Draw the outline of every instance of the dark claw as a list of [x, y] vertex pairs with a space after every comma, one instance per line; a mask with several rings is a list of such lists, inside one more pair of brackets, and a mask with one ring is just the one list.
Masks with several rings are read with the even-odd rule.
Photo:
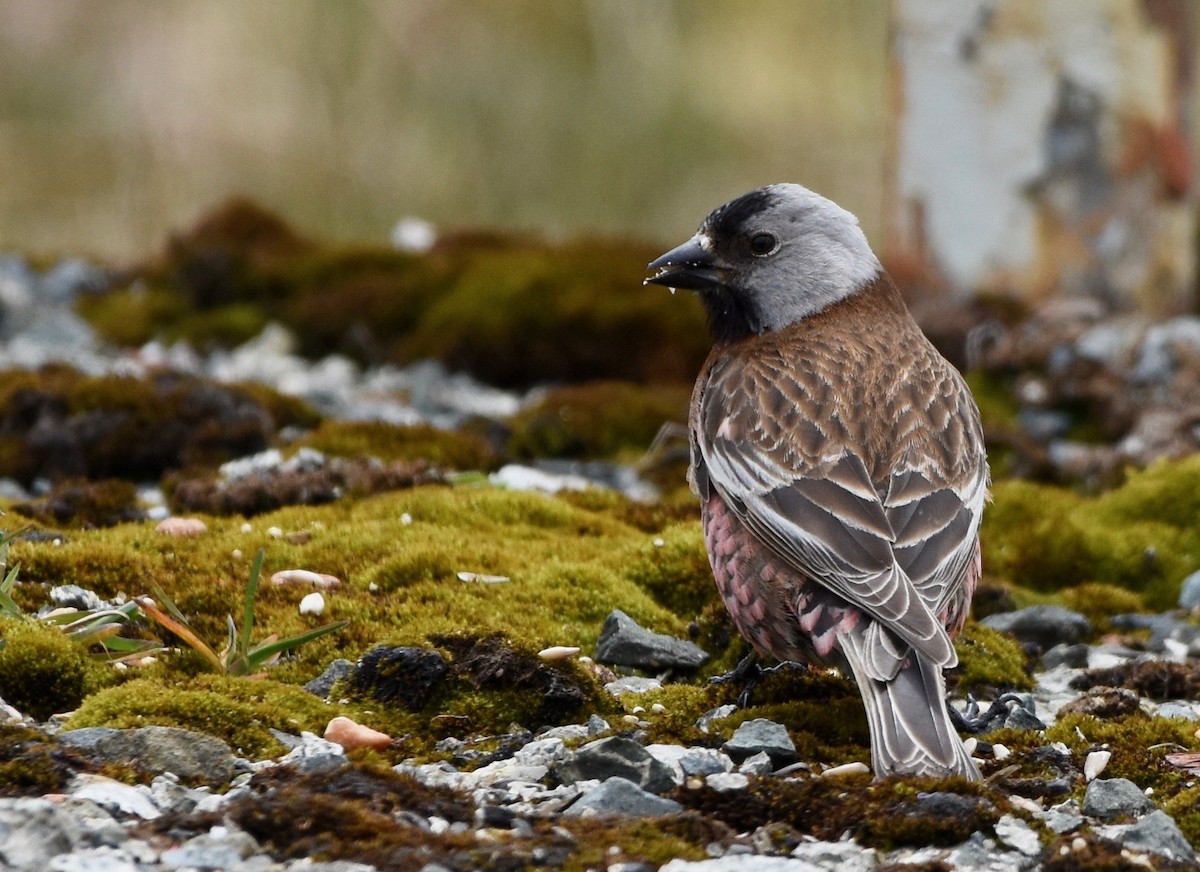
[[742, 688], [734, 703], [740, 709], [748, 708], [751, 704], [753, 693], [767, 677], [784, 668], [794, 668], [807, 669], [806, 665], [790, 661], [784, 661], [770, 667], [764, 668], [758, 665], [758, 654], [751, 652], [739, 662], [732, 671], [709, 679], [709, 684], [741, 684]]
[[1009, 693], [999, 696], [984, 713], [980, 716], [978, 703], [972, 696], [968, 695], [968, 705], [966, 714], [959, 713], [953, 706], [947, 705], [948, 712], [952, 723], [957, 730], [973, 734], [983, 733], [991, 729], [997, 721], [1003, 720], [1009, 713], [1008, 705], [1013, 702], [1020, 703], [1020, 697], [1015, 694]]

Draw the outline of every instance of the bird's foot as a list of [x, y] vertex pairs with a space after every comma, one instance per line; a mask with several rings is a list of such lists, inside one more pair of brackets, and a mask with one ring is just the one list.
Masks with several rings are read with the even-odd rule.
[[765, 679], [782, 669], [807, 668], [802, 664], [791, 661], [784, 661], [770, 667], [761, 667], [758, 663], [758, 654], [751, 652], [739, 662], [731, 672], [709, 678], [709, 684], [741, 684], [741, 689], [734, 703], [740, 710], [750, 706], [754, 692]]
[[951, 705], [947, 705], [949, 716], [954, 727], [959, 731], [974, 734], [980, 734], [992, 728], [998, 721], [1002, 721], [1010, 712], [1009, 703], [1015, 702], [1020, 703], [1021, 699], [1016, 694], [1008, 693], [997, 698], [986, 711], [981, 714], [978, 703], [973, 696], [968, 695], [967, 712], [961, 713]]

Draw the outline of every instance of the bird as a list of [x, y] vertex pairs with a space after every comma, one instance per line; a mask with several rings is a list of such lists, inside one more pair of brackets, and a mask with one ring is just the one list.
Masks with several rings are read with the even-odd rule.
[[958, 663], [952, 639], [963, 628], [981, 572], [979, 530], [990, 484], [980, 414], [964, 379], [923, 334], [870, 245], [854, 214], [798, 184], [775, 184], [751, 191], [710, 212], [692, 238], [649, 263], [647, 283], [696, 292], [706, 311], [713, 345], [695, 383], [689, 413], [689, 483], [699, 498], [705, 543], [716, 585], [734, 625], [760, 656], [836, 668], [856, 682], [866, 710], [874, 775], [959, 776], [974, 780], [981, 776], [949, 718], [944, 672]]

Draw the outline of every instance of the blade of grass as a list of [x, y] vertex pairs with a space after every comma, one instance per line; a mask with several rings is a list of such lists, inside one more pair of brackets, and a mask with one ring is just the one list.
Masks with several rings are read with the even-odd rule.
[[340, 629], [348, 625], [349, 621], [344, 620], [277, 641], [265, 642], [247, 652], [246, 659], [252, 669], [263, 663], [271, 657], [286, 650], [312, 641], [322, 636]]
[[254, 608], [261, 577], [261, 573], [265, 557], [265, 550], [261, 548], [256, 553], [251, 569], [244, 600], [244, 614], [241, 632], [241, 650], [249, 653], [251, 646], [251, 636], [254, 619]]
[[159, 608], [155, 602], [148, 597], [143, 596], [133, 599], [142, 611], [149, 617], [177, 636], [191, 647], [219, 672], [226, 672], [226, 667], [221, 658], [184, 622], [179, 621]]

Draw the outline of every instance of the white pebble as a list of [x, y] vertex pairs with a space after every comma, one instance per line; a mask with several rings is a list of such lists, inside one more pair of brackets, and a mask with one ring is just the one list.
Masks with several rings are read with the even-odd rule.
[[973, 756], [976, 750], [979, 741], [974, 737], [970, 737], [962, 742], [968, 756]]
[[1008, 759], [1011, 755], [1011, 751], [1003, 744], [993, 744], [993, 756], [995, 760], [1000, 761]]
[[283, 534], [282, 529], [276, 526], [272, 526], [267, 529], [267, 533], [270, 537], [275, 539], [282, 538]]
[[549, 661], [563, 660], [578, 654], [581, 648], [573, 646], [550, 646], [538, 652], [538, 656], [543, 659]]
[[300, 602], [299, 609], [301, 615], [320, 615], [324, 612], [325, 606], [325, 601], [323, 595], [317, 592], [306, 595]]
[[1085, 759], [1084, 769], [1085, 779], [1089, 782], [1093, 780], [1104, 771], [1111, 757], [1111, 752], [1102, 750], [1090, 752]]
[[623, 717], [623, 721], [628, 724], [635, 725], [639, 724], [639, 719], [636, 715], [632, 714], [628, 714]]
[[512, 580], [508, 577], [495, 575], [490, 575], [466, 571], [459, 571], [456, 576], [460, 581], [467, 582], [476, 582], [488, 584], [504, 583]]
[[247, 534], [253, 531], [253, 527], [250, 523], [246, 522], [240, 526], [240, 533]]
[[833, 776], [833, 777], [846, 775], [859, 774], [865, 774], [870, 772], [869, 767], [864, 763], [857, 761], [832, 767], [823, 771], [821, 775], [827, 777]]
[[333, 576], [304, 569], [289, 569], [276, 572], [270, 577], [273, 585], [306, 584], [320, 588], [328, 588], [337, 586], [341, 584], [341, 580]]
[[661, 703], [654, 703], [651, 707], [651, 711], [660, 714], [666, 712], [666, 707]]
[[370, 582], [368, 586], [369, 592], [374, 593], [378, 592], [380, 588], [378, 584], [374, 582]]
[[653, 541], [654, 546], [660, 548], [665, 546], [665, 540], [661, 537], [656, 537]]
[[401, 514], [400, 519], [401, 525], [411, 525], [413, 522], [412, 516], [406, 512]]
[[231, 556], [236, 559], [241, 560], [244, 556], [244, 552], [240, 549], [232, 549]]

